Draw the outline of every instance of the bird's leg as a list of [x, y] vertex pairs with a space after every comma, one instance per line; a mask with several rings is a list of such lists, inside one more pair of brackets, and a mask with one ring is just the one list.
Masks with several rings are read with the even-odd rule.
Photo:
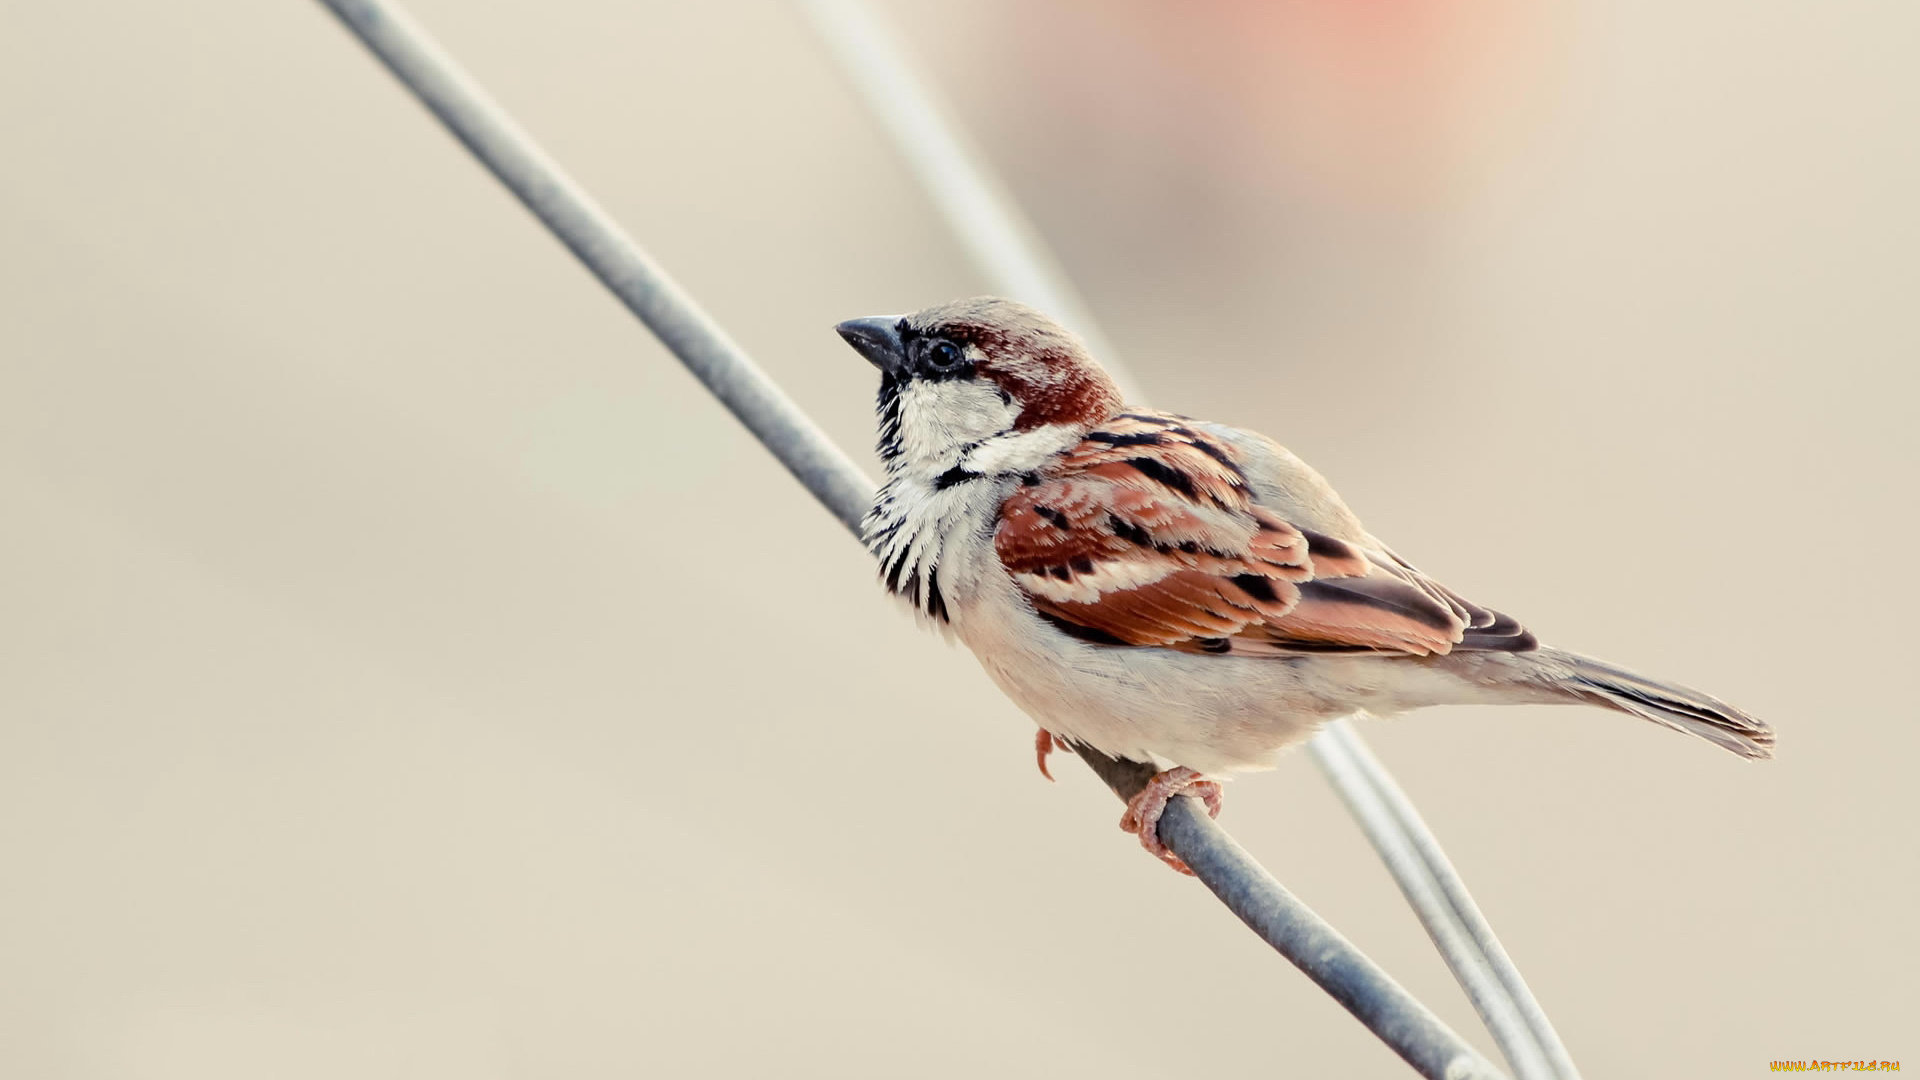
[[1218, 782], [1205, 778], [1192, 768], [1178, 767], [1155, 774], [1141, 791], [1131, 798], [1119, 824], [1123, 831], [1136, 834], [1145, 849], [1177, 871], [1191, 876], [1192, 871], [1162, 844], [1157, 834], [1158, 823], [1170, 799], [1184, 794], [1201, 798], [1210, 817], [1218, 817], [1222, 804], [1222, 791]]
[[1050, 781], [1054, 780], [1049, 770], [1048, 759], [1056, 747], [1056, 742], [1050, 732], [1042, 728], [1037, 731], [1035, 741], [1036, 760], [1040, 773]]

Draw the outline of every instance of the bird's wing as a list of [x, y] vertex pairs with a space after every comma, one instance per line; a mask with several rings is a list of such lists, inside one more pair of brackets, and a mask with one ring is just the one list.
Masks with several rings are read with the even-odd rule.
[[1155, 412], [1123, 413], [1094, 431], [1050, 470], [1032, 476], [1004, 503], [994, 537], [998, 557], [1041, 616], [1082, 640], [1111, 645], [1156, 646], [1200, 653], [1272, 656], [1316, 652], [1375, 652], [1428, 655], [1463, 649], [1525, 650], [1536, 643], [1514, 620], [1461, 599], [1383, 549], [1372, 546], [1354, 521], [1349, 540], [1288, 519], [1261, 496], [1243, 464], [1244, 450], [1182, 418]]

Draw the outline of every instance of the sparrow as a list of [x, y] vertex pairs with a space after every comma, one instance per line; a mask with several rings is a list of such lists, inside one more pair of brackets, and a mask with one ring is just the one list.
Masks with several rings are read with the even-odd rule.
[[1219, 814], [1222, 777], [1273, 767], [1277, 755], [1332, 719], [1357, 714], [1388, 716], [1432, 705], [1557, 703], [1599, 706], [1692, 734], [1751, 760], [1772, 756], [1771, 727], [1713, 696], [1541, 643], [1513, 618], [1468, 600], [1416, 569], [1366, 529], [1324, 478], [1282, 446], [1258, 433], [1129, 404], [1080, 340], [1042, 313], [1007, 299], [966, 299], [905, 315], [842, 321], [836, 332], [879, 370], [878, 450], [886, 475], [862, 527], [885, 587], [930, 624], [967, 645], [993, 681], [1038, 725], [1034, 748], [1042, 774], [1056, 744], [1153, 765], [1157, 774], [1128, 804], [1120, 826], [1175, 870], [1187, 869], [1160, 842], [1156, 826], [1170, 798], [1191, 794]]

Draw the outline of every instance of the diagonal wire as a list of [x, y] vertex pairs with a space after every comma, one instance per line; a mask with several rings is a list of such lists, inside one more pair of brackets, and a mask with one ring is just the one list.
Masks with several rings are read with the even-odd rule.
[[[385, 0], [321, 0], [397, 79], [703, 382], [856, 537], [873, 485], [674, 282], [510, 119], [407, 14]], [[1502, 1074], [1356, 948], [1288, 892], [1189, 798], [1173, 799], [1161, 823], [1162, 839], [1240, 919], [1357, 1017], [1423, 1076], [1441, 1080], [1500, 1078]], [[1145, 782], [1140, 767], [1089, 753], [1081, 757], [1123, 798]]]
[[[1081, 335], [1113, 372], [1116, 352], [1101, 342], [1096, 323], [1035, 232], [916, 69], [906, 43], [861, 0], [807, 0], [803, 5], [816, 29], [975, 262], [998, 291], [1055, 313]], [[1337, 721], [1310, 742], [1310, 750], [1362, 828], [1521, 1080], [1578, 1080], [1578, 1071], [1561, 1040], [1413, 804], [1349, 725]], [[1143, 400], [1133, 386], [1126, 386], [1129, 401]]]

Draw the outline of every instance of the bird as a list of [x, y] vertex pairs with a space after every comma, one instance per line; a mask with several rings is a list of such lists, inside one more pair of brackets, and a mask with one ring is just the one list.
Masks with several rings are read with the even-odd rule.
[[1249, 430], [1131, 405], [1080, 339], [1045, 314], [1008, 299], [977, 296], [898, 316], [850, 319], [835, 326], [840, 337], [879, 370], [877, 451], [886, 475], [861, 526], [883, 585], [928, 625], [968, 646], [993, 682], [1036, 723], [1035, 753], [1042, 774], [1055, 746], [1151, 765], [1155, 775], [1128, 803], [1120, 823], [1147, 851], [1180, 872], [1190, 872], [1157, 835], [1169, 799], [1193, 795], [1216, 817], [1222, 804], [1221, 780], [1265, 768], [1328, 721], [1352, 715], [1391, 716], [1430, 705], [1580, 703], [1621, 712], [1705, 739], [1749, 760], [1772, 757], [1771, 727], [1720, 699], [1573, 652], [1545, 646], [1513, 617], [1472, 602], [1417, 569], [1368, 531], [1323, 476], [1274, 440]]

